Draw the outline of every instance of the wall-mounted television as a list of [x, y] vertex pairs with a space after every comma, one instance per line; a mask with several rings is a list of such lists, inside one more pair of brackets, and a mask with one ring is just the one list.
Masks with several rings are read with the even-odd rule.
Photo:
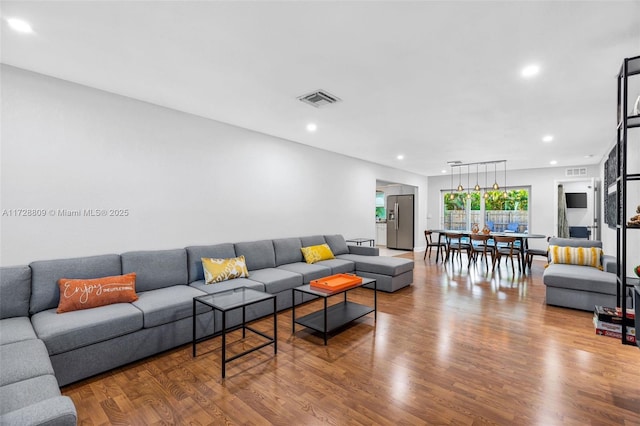
[[566, 208], [587, 208], [587, 194], [583, 192], [579, 193], [572, 193], [568, 192], [565, 194], [566, 200]]

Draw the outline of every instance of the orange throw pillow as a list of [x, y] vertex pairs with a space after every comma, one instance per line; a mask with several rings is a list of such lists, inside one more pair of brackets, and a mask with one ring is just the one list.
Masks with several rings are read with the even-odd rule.
[[106, 277], [94, 279], [71, 279], [61, 278], [58, 282], [60, 293], [60, 301], [57, 309], [57, 313], [61, 313], [97, 307], [117, 303], [123, 303], [132, 302], [138, 300], [135, 288], [136, 272], [124, 275]]

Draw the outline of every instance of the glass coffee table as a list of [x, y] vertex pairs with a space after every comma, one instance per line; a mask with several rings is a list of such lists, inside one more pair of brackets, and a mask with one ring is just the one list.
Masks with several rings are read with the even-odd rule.
[[[312, 287], [308, 284], [291, 289], [293, 293], [292, 320], [292, 334], [295, 334], [295, 328], [297, 323], [308, 328], [322, 333], [324, 338], [324, 345], [327, 345], [328, 334], [333, 331], [340, 328], [353, 321], [370, 313], [374, 312], [374, 321], [377, 321], [377, 283], [375, 279], [366, 278], [362, 278], [362, 282], [341, 290], [331, 292], [326, 290], [316, 289]], [[311, 313], [297, 319], [295, 313], [296, 311], [295, 301], [296, 292], [316, 296], [323, 299], [323, 309]], [[347, 299], [347, 293], [355, 288], [361, 287], [368, 284], [373, 284], [373, 307], [353, 302]], [[329, 306], [327, 302], [329, 298], [342, 294], [344, 298], [342, 302]]]
[[[192, 341], [193, 349], [193, 357], [196, 357], [196, 344], [202, 341], [221, 335], [222, 339], [222, 378], [225, 378], [226, 372], [226, 364], [236, 359], [269, 345], [273, 344], [274, 348], [274, 354], [277, 354], [277, 320], [276, 297], [275, 295], [244, 287], [218, 293], [199, 296], [193, 298], [193, 337]], [[247, 325], [246, 318], [246, 307], [267, 300], [273, 300], [273, 336], [268, 335]], [[246, 338], [246, 331], [248, 330], [267, 339], [267, 341], [259, 345], [227, 358], [226, 355], [226, 333], [242, 328], [242, 338]], [[196, 321], [197, 303], [208, 306], [215, 317], [215, 311], [221, 312], [222, 316], [222, 327], [221, 331], [213, 334], [197, 338]], [[236, 309], [242, 309], [242, 324], [227, 329], [226, 323], [227, 319], [227, 313]]]

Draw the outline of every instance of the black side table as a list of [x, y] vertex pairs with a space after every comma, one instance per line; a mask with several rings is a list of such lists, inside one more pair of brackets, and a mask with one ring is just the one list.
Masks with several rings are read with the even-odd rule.
[[[196, 357], [196, 343], [221, 335], [222, 339], [222, 378], [225, 378], [226, 372], [226, 364], [238, 358], [269, 345], [273, 344], [274, 348], [274, 355], [277, 354], [277, 319], [276, 296], [271, 294], [244, 287], [218, 293], [199, 296], [193, 298], [193, 337], [192, 341], [193, 351], [193, 357]], [[267, 300], [273, 300], [273, 336], [268, 335], [247, 325], [246, 318], [246, 307]], [[246, 338], [246, 329], [265, 338], [267, 341], [255, 347], [244, 351], [229, 358], [226, 357], [226, 333], [232, 331], [242, 328], [242, 337]], [[215, 311], [221, 312], [222, 316], [222, 329], [220, 332], [198, 338], [196, 338], [196, 309], [198, 303], [203, 304], [211, 308], [211, 311], [215, 317]], [[227, 330], [226, 323], [228, 312], [242, 308], [242, 323]]]

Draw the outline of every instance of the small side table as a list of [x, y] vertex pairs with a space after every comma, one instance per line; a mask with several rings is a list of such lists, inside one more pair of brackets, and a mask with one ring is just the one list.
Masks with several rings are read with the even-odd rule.
[[[226, 364], [238, 358], [269, 345], [273, 344], [274, 348], [274, 355], [277, 354], [277, 320], [276, 297], [275, 295], [244, 287], [235, 289], [196, 297], [193, 298], [193, 336], [192, 340], [193, 352], [193, 357], [196, 357], [196, 343], [221, 335], [222, 337], [222, 378], [225, 378], [226, 372]], [[246, 307], [267, 300], [273, 300], [273, 336], [268, 335], [247, 325], [246, 318]], [[226, 333], [242, 328], [242, 337], [246, 338], [246, 329], [265, 338], [267, 341], [259, 345], [228, 358], [226, 356]], [[221, 312], [222, 316], [222, 329], [220, 332], [197, 338], [196, 322], [197, 304], [203, 304], [211, 308], [211, 311], [215, 317], [215, 311]], [[242, 308], [242, 323], [227, 330], [226, 323], [227, 313], [233, 310]]]
[[347, 239], [346, 242], [349, 243], [349, 242], [354, 243], [359, 246], [360, 246], [364, 243], [368, 243], [372, 248], [374, 245], [375, 241], [374, 239], [364, 238], [354, 238], [352, 239]]

